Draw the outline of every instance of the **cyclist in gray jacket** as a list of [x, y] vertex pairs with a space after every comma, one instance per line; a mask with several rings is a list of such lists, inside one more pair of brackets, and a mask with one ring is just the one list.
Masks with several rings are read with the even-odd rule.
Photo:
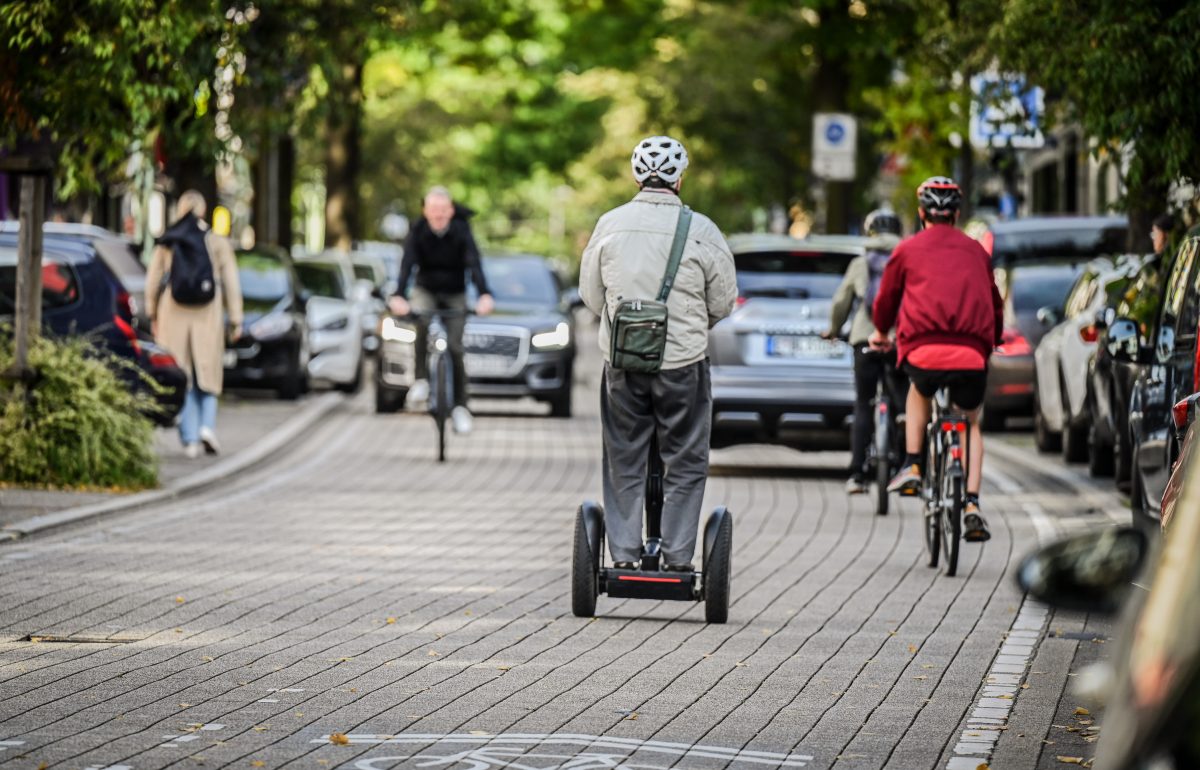
[[892, 402], [903, 409], [905, 389], [897, 384], [894, 352], [886, 354], [868, 350], [868, 339], [874, 330], [872, 307], [882, 277], [884, 266], [900, 240], [901, 224], [897, 216], [889, 210], [880, 209], [871, 212], [864, 221], [864, 230], [870, 238], [864, 255], [854, 258], [848, 266], [842, 282], [834, 295], [831, 312], [830, 329], [822, 335], [828, 338], [836, 337], [857, 303], [852, 319], [848, 340], [853, 349], [856, 398], [852, 433], [850, 474], [846, 484], [847, 494], [861, 494], [867, 492], [864, 477], [867, 457], [867, 446], [873, 430], [872, 405], [880, 379], [892, 375], [888, 384], [899, 397], [893, 397]]
[[616, 568], [636, 569], [642, 548], [644, 490], [651, 436], [656, 434], [665, 469], [662, 547], [667, 569], [691, 571], [707, 473], [711, 424], [711, 390], [707, 355], [708, 330], [732, 311], [737, 294], [733, 257], [720, 230], [708, 217], [694, 213], [679, 267], [666, 303], [668, 309], [667, 338], [660, 371], [653, 374], [613, 368], [610, 359], [610, 321], [622, 299], [651, 298], [657, 294], [666, 268], [681, 207], [679, 191], [688, 160], [684, 147], [674, 139], [657, 135], [637, 144], [630, 161], [640, 191], [630, 202], [602, 215], [581, 258], [580, 291], [585, 304], [602, 319], [599, 340], [606, 361], [601, 389], [601, 412], [604, 455], [603, 482], [606, 534]]

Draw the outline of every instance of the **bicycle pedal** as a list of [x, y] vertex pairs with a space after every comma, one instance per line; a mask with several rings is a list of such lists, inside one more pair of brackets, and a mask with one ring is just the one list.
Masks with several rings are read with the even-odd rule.
[[917, 497], [921, 491], [918, 489], [909, 488], [907, 489], [900, 489], [898, 492], [899, 495], [905, 497]]

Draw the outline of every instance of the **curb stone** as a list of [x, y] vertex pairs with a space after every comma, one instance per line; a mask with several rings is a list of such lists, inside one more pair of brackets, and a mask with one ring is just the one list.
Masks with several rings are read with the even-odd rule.
[[327, 393], [315, 399], [301, 411], [245, 449], [200, 471], [180, 479], [169, 487], [141, 492], [112, 500], [84, 505], [40, 515], [0, 528], [0, 544], [12, 542], [53, 529], [116, 513], [129, 511], [176, 498], [212, 485], [245, 471], [273, 454], [346, 400], [340, 393]]

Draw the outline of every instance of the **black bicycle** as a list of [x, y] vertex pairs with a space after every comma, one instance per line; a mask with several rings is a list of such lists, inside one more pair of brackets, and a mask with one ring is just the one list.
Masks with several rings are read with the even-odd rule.
[[892, 476], [897, 472], [904, 457], [904, 435], [898, 424], [903, 396], [894, 387], [896, 375], [893, 353], [863, 348], [863, 353], [870, 356], [879, 356], [883, 361], [883, 370], [877, 384], [876, 393], [873, 403], [873, 439], [868, 448], [867, 467], [876, 488], [876, 515], [887, 515], [889, 508], [889, 494], [887, 488]]
[[966, 479], [969, 463], [967, 433], [970, 423], [965, 415], [954, 410], [950, 403], [948, 389], [939, 388], [932, 402], [932, 418], [926, 429], [926, 471], [923, 478], [921, 492], [924, 502], [925, 537], [930, 567], [938, 567], [939, 555], [944, 555], [946, 576], [954, 576], [957, 570], [962, 532], [962, 520], [965, 503]]
[[434, 420], [437, 434], [438, 462], [444, 462], [446, 458], [446, 424], [455, 403], [454, 381], [455, 375], [453, 358], [449, 353], [449, 340], [445, 322], [445, 318], [469, 315], [469, 311], [453, 309], [438, 309], [428, 312], [412, 312], [409, 316], [415, 319], [428, 318], [428, 359], [429, 395], [427, 410]]

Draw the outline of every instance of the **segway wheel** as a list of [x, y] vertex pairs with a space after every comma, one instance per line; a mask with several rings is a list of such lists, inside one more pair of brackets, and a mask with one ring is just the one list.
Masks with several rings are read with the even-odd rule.
[[582, 505], [577, 513], [574, 534], [572, 569], [572, 611], [576, 617], [594, 617], [598, 592], [598, 580], [599, 552], [593, 550], [593, 545], [590, 541], [586, 518], [589, 512]]
[[708, 623], [727, 623], [731, 589], [733, 521], [732, 514], [723, 509], [719, 509], [710, 516], [710, 522], [716, 524], [715, 536], [710, 543], [706, 543], [703, 579], [703, 591], [705, 603], [705, 616]]

